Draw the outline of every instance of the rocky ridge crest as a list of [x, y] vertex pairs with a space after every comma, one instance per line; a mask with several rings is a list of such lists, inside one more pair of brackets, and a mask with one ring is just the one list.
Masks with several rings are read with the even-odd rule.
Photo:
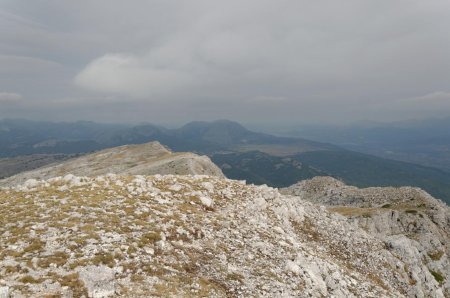
[[[64, 296], [111, 297], [115, 296], [138, 297], [153, 297], [168, 295], [174, 297], [198, 296], [219, 297], [325, 297], [401, 297], [417, 295], [440, 297], [444, 295], [440, 283], [433, 278], [414, 253], [411, 257], [422, 270], [413, 275], [408, 260], [400, 258], [384, 240], [369, 233], [340, 215], [295, 196], [283, 195], [276, 189], [265, 186], [247, 185], [243, 182], [210, 176], [166, 176], [117, 175], [112, 174], [93, 177], [81, 177], [70, 175], [44, 180], [29, 180], [22, 185], [1, 189], [0, 204], [3, 215], [0, 219], [0, 292], [13, 297], [57, 295]], [[403, 248], [404, 242], [396, 242], [395, 247]]]
[[150, 143], [135, 145], [126, 145], [103, 150], [90, 154], [68, 160], [64, 162], [47, 166], [34, 170], [25, 172], [0, 180], [0, 186], [10, 186], [21, 184], [30, 179], [48, 179], [59, 176], [70, 174], [81, 176], [96, 176], [111, 173], [127, 175], [143, 175], [166, 174], [192, 175], [201, 174], [224, 177], [222, 171], [206, 156], [200, 156], [196, 154], [188, 152], [172, 152], [158, 142], [150, 142]]
[[349, 222], [357, 225], [386, 244], [387, 249], [407, 266], [416, 297], [438, 296], [439, 292], [432, 292], [423, 291], [424, 286], [432, 279], [438, 282], [439, 286], [446, 297], [450, 297], [450, 208], [443, 202], [434, 198], [421, 189], [412, 187], [373, 187], [360, 189], [356, 187], [346, 185], [342, 182], [330, 177], [316, 177], [309, 180], [302, 181], [290, 187], [281, 190], [283, 194], [294, 195], [319, 205], [326, 206], [328, 211], [337, 213], [346, 217]]

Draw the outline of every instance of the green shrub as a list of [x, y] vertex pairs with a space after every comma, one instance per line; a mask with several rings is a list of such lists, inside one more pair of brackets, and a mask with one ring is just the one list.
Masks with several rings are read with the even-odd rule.
[[438, 283], [441, 284], [442, 284], [445, 279], [443, 275], [439, 272], [434, 271], [430, 269], [429, 270], [430, 272]]

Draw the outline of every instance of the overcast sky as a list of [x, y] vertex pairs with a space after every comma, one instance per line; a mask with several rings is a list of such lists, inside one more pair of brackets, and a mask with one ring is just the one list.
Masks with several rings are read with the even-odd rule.
[[129, 122], [180, 123], [192, 120], [232, 119], [247, 123], [254, 122], [280, 124], [302, 122], [328, 123], [361, 120], [387, 120], [429, 117], [450, 116], [450, 0], [345, 0], [315, 1], [291, 0], [229, 0], [225, 1], [203, 0], [118, 1], [114, 0], [40, 1], [0, 0], [0, 118], [11, 117], [56, 120], [91, 120], [111, 122]]

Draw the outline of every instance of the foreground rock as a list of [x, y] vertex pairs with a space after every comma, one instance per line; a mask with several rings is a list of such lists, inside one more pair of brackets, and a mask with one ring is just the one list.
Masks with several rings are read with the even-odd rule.
[[[397, 252], [410, 247], [402, 241], [392, 242], [392, 248], [387, 246], [385, 241], [348, 222], [346, 218], [297, 197], [281, 195], [277, 190], [264, 186], [246, 185], [242, 182], [207, 176], [123, 176], [109, 175], [92, 178], [69, 175], [44, 181], [30, 180], [25, 184], [0, 191], [0, 288], [8, 291], [12, 297], [74, 296], [101, 297], [121, 296], [130, 297], [283, 297], [367, 297], [442, 296], [441, 284], [432, 277], [413, 251], [408, 262], [398, 257]], [[409, 264], [417, 263], [418, 271], [413, 271]]]
[[386, 243], [386, 248], [402, 261], [408, 269], [412, 278], [411, 282], [413, 290], [409, 293], [424, 297], [428, 295], [439, 296], [441, 292], [429, 285], [429, 280], [435, 280], [445, 296], [450, 297], [450, 208], [444, 203], [432, 197], [420, 188], [406, 187], [395, 188], [391, 187], [374, 187], [362, 189], [347, 185], [331, 177], [317, 177], [310, 180], [306, 180], [280, 191], [285, 194], [294, 195], [317, 204], [326, 206], [329, 211], [338, 213], [347, 217], [350, 222], [355, 224]]
[[184, 175], [189, 175], [202, 174], [223, 177], [221, 170], [207, 157], [185, 152], [179, 153], [173, 153], [158, 142], [152, 142], [147, 144], [135, 145], [128, 145], [106, 149], [95, 153], [86, 155], [57, 164], [22, 173], [2, 180], [0, 180], [0, 186], [11, 186], [23, 183], [29, 179], [47, 179], [68, 174], [72, 174], [80, 176], [93, 176], [104, 175], [108, 173], [131, 175], [175, 174]]

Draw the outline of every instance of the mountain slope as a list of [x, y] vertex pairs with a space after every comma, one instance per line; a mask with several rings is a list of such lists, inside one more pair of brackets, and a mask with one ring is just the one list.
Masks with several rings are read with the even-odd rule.
[[314, 140], [332, 143], [347, 149], [397, 160], [425, 165], [446, 170], [450, 170], [450, 117], [445, 118], [429, 119], [388, 123], [358, 123], [353, 125], [338, 127], [334, 126], [308, 127], [304, 127], [296, 131], [292, 131], [289, 135], [294, 136], [299, 136]]
[[434, 196], [447, 202], [450, 203], [450, 173], [438, 169], [397, 161], [385, 159], [378, 157], [360, 153], [343, 150], [333, 151], [325, 151], [307, 152], [297, 155], [296, 158], [306, 164], [323, 171], [335, 177], [339, 177], [349, 184], [361, 187], [376, 186], [405, 186], [409, 185], [423, 188]]
[[[329, 212], [299, 198], [280, 195], [277, 190], [266, 187], [258, 187], [216, 177], [198, 176], [123, 176], [110, 175], [93, 178], [68, 176], [45, 181], [30, 181], [17, 187], [0, 190], [0, 246], [0, 293], [10, 293], [14, 296], [70, 296], [107, 297], [117, 296], [138, 297], [251, 297], [327, 297], [396, 297], [427, 296], [442, 297], [442, 288], [429, 271], [421, 265], [417, 274], [379, 239], [351, 224], [343, 217]], [[411, 261], [422, 262], [413, 255]]]
[[[347, 217], [350, 222], [358, 225], [376, 237], [386, 242], [387, 247], [397, 255], [399, 259], [405, 262], [410, 269], [412, 276], [420, 276], [426, 270], [433, 275], [434, 279], [441, 284], [447, 297], [450, 295], [450, 207], [432, 197], [421, 189], [409, 187], [394, 188], [390, 187], [375, 187], [360, 189], [352, 186], [348, 186], [341, 182], [330, 177], [317, 177], [310, 180], [303, 181], [282, 190], [281, 193], [299, 196], [303, 199], [322, 205], [328, 206], [328, 210], [339, 213]], [[423, 284], [426, 280], [419, 280], [418, 285]]]
[[161, 174], [201, 174], [212, 175], [223, 177], [221, 170], [211, 162], [209, 158], [205, 156], [201, 156], [191, 153], [173, 153], [157, 142], [146, 143], [148, 144], [134, 145], [128, 145], [107, 149], [91, 154], [72, 159], [56, 165], [49, 166], [26, 172], [1, 180], [0, 181], [0, 186], [6, 186], [19, 184], [24, 182], [29, 179], [47, 179], [58, 176], [69, 174], [84, 176], [91, 176], [104, 175], [109, 173], [133, 175], [138, 174], [144, 175]]
[[258, 151], [251, 152], [220, 154], [214, 154], [211, 158], [214, 163], [220, 167], [223, 172], [228, 178], [241, 180], [245, 180], [249, 183], [260, 184], [266, 184], [275, 187], [284, 187], [295, 183], [300, 180], [307, 179], [317, 176], [322, 176], [328, 174], [300, 162], [296, 158], [274, 156]]
[[190, 138], [217, 144], [225, 146], [229, 146], [237, 143], [246, 142], [250, 139], [253, 140], [264, 137], [263, 135], [252, 133], [239, 124], [235, 122], [224, 120], [218, 120], [220, 121], [208, 122], [191, 122], [176, 130], [175, 135], [185, 138]]
[[35, 154], [33, 155], [29, 155], [16, 157], [6, 158], [0, 158], [0, 179], [7, 177], [26, 171], [33, 170], [37, 168], [51, 164], [60, 162], [68, 159], [72, 156], [61, 154]]
[[44, 154], [63, 153], [68, 154], [88, 152], [104, 148], [106, 147], [96, 141], [99, 136], [122, 128], [127, 126], [114, 124], [102, 124], [91, 122], [82, 121], [74, 122], [64, 122], [60, 123], [5, 119], [0, 121], [0, 157], [11, 157], [20, 155], [37, 154]]
[[436, 197], [450, 204], [450, 173], [437, 169], [382, 158], [345, 150], [322, 150], [306, 152], [288, 157], [278, 157], [256, 151], [231, 153], [218, 153], [211, 156], [212, 161], [217, 164], [228, 178], [245, 180], [250, 183], [261, 184], [266, 184], [273, 187], [286, 187], [295, 183], [300, 180], [312, 178], [316, 176], [331, 176], [341, 179], [347, 183], [361, 187], [376, 186], [405, 186], [410, 185], [423, 188]]

